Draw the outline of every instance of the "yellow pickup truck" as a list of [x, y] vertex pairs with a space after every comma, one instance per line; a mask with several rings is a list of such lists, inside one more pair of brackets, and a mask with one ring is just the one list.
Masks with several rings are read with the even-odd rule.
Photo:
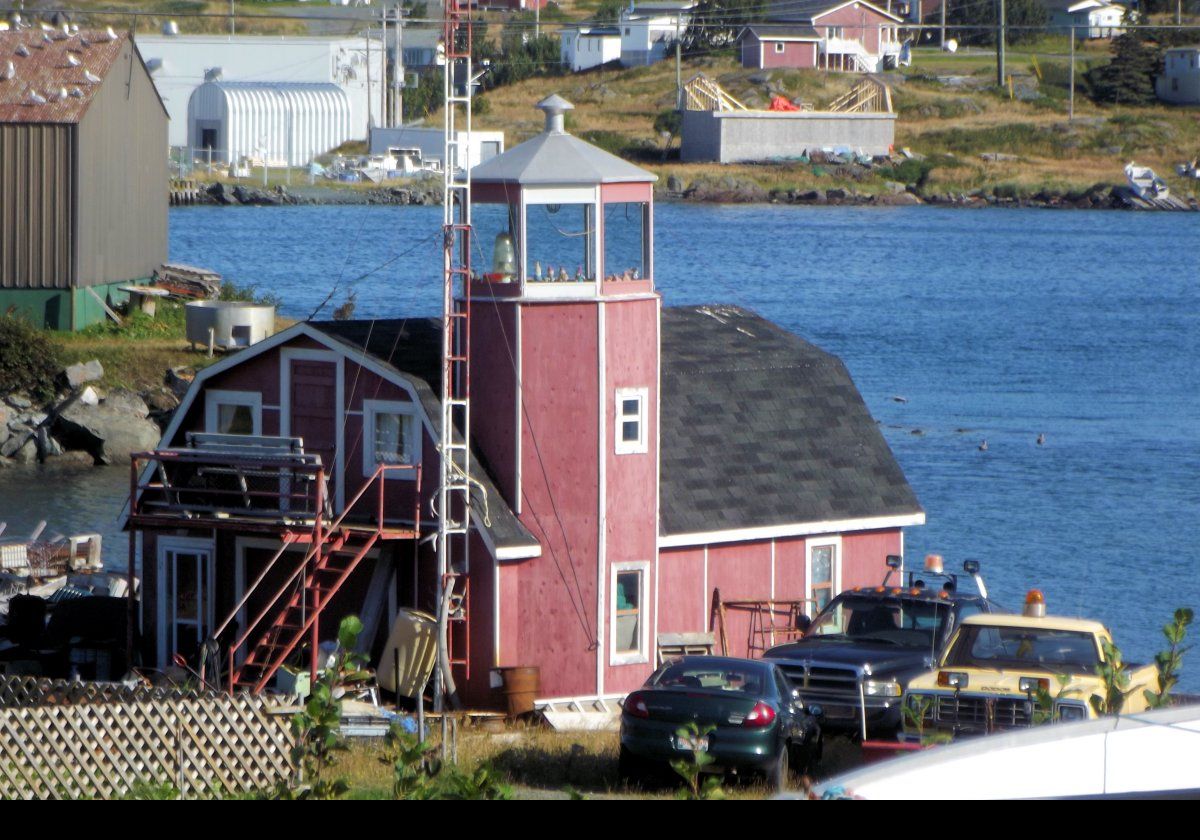
[[[1080, 720], [1097, 717], [1090, 697], [1105, 694], [1104, 682], [1097, 670], [1104, 661], [1104, 643], [1113, 641], [1107, 628], [1097, 621], [1046, 615], [1041, 593], [1033, 589], [1027, 599], [1024, 615], [984, 614], [966, 617], [945, 649], [936, 669], [909, 680], [904, 699], [904, 740], [914, 740], [934, 734], [969, 735], [1030, 726], [1042, 722]], [[1122, 710], [1126, 712], [1141, 712], [1148, 706], [1142, 690], [1156, 686], [1157, 670], [1154, 665], [1129, 666], [1130, 681]]]

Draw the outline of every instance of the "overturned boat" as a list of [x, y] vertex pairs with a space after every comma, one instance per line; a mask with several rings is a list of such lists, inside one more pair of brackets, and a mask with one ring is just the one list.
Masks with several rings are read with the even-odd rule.
[[1170, 190], [1165, 181], [1150, 168], [1131, 162], [1125, 167], [1125, 173], [1130, 187], [1137, 197], [1147, 201], [1166, 200], [1170, 195]]

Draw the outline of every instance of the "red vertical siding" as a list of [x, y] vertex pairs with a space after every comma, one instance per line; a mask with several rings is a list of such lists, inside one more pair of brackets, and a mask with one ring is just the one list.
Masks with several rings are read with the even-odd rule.
[[[767, 68], [812, 68], [816, 67], [817, 44], [813, 42], [779, 41], [766, 40], [763, 44], [762, 57], [762, 67]], [[775, 43], [783, 43], [783, 52], [776, 52]]]
[[[794, 537], [775, 540], [775, 598], [782, 600], [801, 600], [805, 598], [806, 576], [806, 541], [801, 537]], [[805, 612], [812, 612], [809, 608]]]
[[711, 593], [705, 582], [705, 549], [701, 547], [662, 550], [658, 559], [658, 632], [665, 633], [702, 632], [707, 630]]
[[521, 342], [523, 414], [527, 424], [522, 432], [522, 521], [543, 546], [543, 556], [513, 565], [517, 600], [516, 659], [501, 664], [541, 666], [543, 696], [571, 696], [597, 693], [595, 640], [596, 632], [598, 521], [598, 321], [595, 303], [534, 305], [523, 308]]
[[881, 26], [895, 26], [896, 23], [872, 10], [855, 3], [814, 19], [814, 25], [820, 34], [824, 34], [827, 26], [841, 26], [843, 30], [842, 38], [852, 40], [860, 40], [868, 53], [877, 54], [879, 50]]
[[518, 308], [515, 304], [482, 300], [473, 307], [471, 322], [471, 383], [472, 413], [477, 422], [472, 423], [472, 437], [499, 491], [514, 510], [520, 508], [517, 492], [517, 387], [516, 378], [518, 323]]
[[897, 529], [849, 534], [843, 537], [843, 559], [842, 584], [844, 589], [860, 586], [876, 586], [882, 581], [887, 572], [885, 559], [887, 555], [901, 553], [901, 532]]
[[[761, 541], [713, 545], [708, 548], [708, 590], [719, 589], [723, 601], [742, 600], [763, 600], [771, 597], [771, 541]], [[726, 630], [729, 656], [748, 656], [750, 617], [748, 612], [729, 610], [726, 614]]]
[[[603, 693], [632, 690], [641, 684], [653, 669], [656, 629], [654, 584], [657, 547], [658, 382], [658, 345], [659, 297], [603, 303], [605, 371], [604, 379], [605, 467], [605, 602], [605, 673]], [[625, 562], [649, 562], [642, 602], [649, 647], [645, 663], [610, 666], [611, 602], [615, 595], [611, 585], [613, 564]], [[646, 453], [615, 453], [618, 436], [616, 390], [623, 388], [646, 388]]]

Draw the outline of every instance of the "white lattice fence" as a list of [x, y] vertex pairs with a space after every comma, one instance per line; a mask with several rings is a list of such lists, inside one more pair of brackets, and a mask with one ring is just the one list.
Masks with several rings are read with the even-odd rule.
[[293, 771], [289, 755], [292, 739], [286, 717], [271, 713], [261, 698], [220, 696], [206, 699], [169, 699], [0, 708], [0, 797], [26, 799], [75, 798], [112, 798], [127, 795], [136, 785], [173, 786], [184, 796], [206, 796], [262, 790], [288, 778]]

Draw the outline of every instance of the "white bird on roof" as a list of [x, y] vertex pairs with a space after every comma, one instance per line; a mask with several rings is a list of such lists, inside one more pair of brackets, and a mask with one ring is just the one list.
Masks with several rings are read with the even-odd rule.
[[40, 22], [40, 27], [43, 31], [47, 31], [51, 30], [52, 26], [44, 21]]
[[2, 73], [0, 73], [0, 78], [7, 80], [15, 79], [16, 73], [14, 63], [10, 60], [7, 64]]
[[41, 47], [48, 43], [52, 43], [52, 38], [48, 32], [43, 31], [41, 40], [42, 42]]
[[80, 66], [81, 62], [77, 57], [71, 54], [68, 54], [67, 59], [67, 64], [72, 67], [76, 67]]
[[84, 38], [81, 34], [80, 39], [80, 46], [85, 49], [91, 46], [91, 42], [85, 37]]
[[29, 51], [25, 44], [21, 42], [18, 46], [15, 51], [18, 56], [24, 57], [28, 57]]
[[46, 104], [46, 99], [35, 91], [29, 91], [28, 104], [37, 105]]
[[112, 41], [117, 40], [117, 35], [111, 25], [106, 28], [106, 36], [107, 40]]
[[90, 71], [85, 70], [84, 77], [86, 81], [93, 84], [98, 83], [102, 81], [101, 77], [98, 76]]
[[70, 95], [75, 98], [82, 98], [84, 94], [80, 88], [76, 87], [70, 91]]

